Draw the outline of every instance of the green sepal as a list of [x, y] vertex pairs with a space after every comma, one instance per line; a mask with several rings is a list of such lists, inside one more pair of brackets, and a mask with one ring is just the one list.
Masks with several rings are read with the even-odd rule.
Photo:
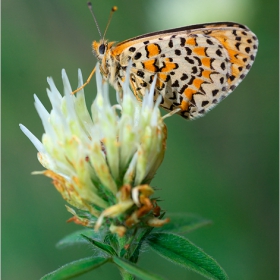
[[114, 263], [118, 265], [118, 266], [126, 271], [131, 274], [144, 280], [161, 280], [165, 279], [161, 277], [140, 268], [134, 264], [118, 257], [114, 256], [112, 259]]
[[163, 257], [175, 263], [184, 267], [192, 270], [200, 274], [209, 279], [222, 280], [229, 279], [225, 272], [215, 260], [198, 247], [185, 238], [181, 236], [176, 235], [172, 233], [154, 233], [149, 236], [147, 240], [150, 247], [156, 252]]
[[116, 234], [109, 233], [105, 236], [104, 241], [104, 243], [109, 245], [113, 248], [115, 252], [118, 252], [119, 248], [118, 240]]
[[[134, 263], [137, 263], [140, 252], [141, 247], [146, 238], [151, 232], [154, 228], [150, 227], [149, 228], [143, 229], [142, 229], [141, 233], [138, 234], [136, 239], [135, 242], [136, 246], [135, 244], [134, 247], [131, 247], [129, 251], [131, 256], [128, 260]], [[132, 244], [130, 245], [133, 246]]]
[[87, 257], [89, 258], [84, 258], [67, 264], [52, 272], [42, 277], [41, 280], [63, 280], [72, 278], [83, 274], [91, 270], [95, 269], [104, 264], [110, 260], [109, 258], [99, 257]]
[[98, 219], [87, 211], [75, 208], [76, 209], [73, 209], [67, 205], [65, 205], [67, 209], [69, 208], [75, 211], [76, 215], [80, 218], [84, 219], [88, 219], [90, 221], [94, 224], [97, 220]]
[[82, 234], [81, 236], [82, 236], [88, 241], [92, 244], [100, 249], [106, 253], [107, 253], [112, 256], [116, 256], [117, 254], [114, 249], [110, 245], [97, 241], [86, 236]]
[[126, 248], [122, 248], [120, 251], [119, 255], [122, 259], [125, 255], [126, 253], [127, 255], [128, 250]]
[[87, 241], [81, 236], [82, 234], [92, 239], [95, 239], [99, 237], [101, 235], [92, 229], [84, 229], [72, 233], [66, 236], [59, 241], [56, 245], [56, 247], [61, 249], [66, 247], [69, 246], [80, 244], [87, 244]]
[[195, 230], [201, 227], [209, 225], [213, 222], [212, 221], [201, 217], [201, 216], [193, 214], [174, 213], [172, 214], [168, 214], [168, 216], [170, 218], [170, 222], [166, 224], [159, 228], [155, 228], [154, 232], [164, 232], [183, 233], [187, 233], [191, 231]]

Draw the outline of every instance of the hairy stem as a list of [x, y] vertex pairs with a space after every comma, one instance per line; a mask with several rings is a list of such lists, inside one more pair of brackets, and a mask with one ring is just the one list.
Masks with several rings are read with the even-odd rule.
[[125, 270], [121, 268], [120, 269], [121, 275], [123, 280], [135, 280], [135, 277], [131, 274], [129, 273]]

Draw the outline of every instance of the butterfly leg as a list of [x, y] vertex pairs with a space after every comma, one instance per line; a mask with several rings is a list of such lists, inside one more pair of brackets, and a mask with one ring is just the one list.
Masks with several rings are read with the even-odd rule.
[[133, 82], [131, 77], [133, 76], [131, 74], [130, 77], [130, 84], [132, 88], [133, 93], [137, 100], [137, 101], [142, 102], [142, 97], [141, 99], [137, 93], [136, 87], [134, 83]]
[[96, 70], [96, 67], [95, 67], [90, 74], [86, 82], [81, 86], [77, 89], [72, 92], [72, 94], [75, 94], [76, 93], [85, 87], [90, 81]]
[[161, 118], [164, 119], [168, 117], [170, 117], [175, 114], [181, 111], [181, 108], [177, 108], [173, 110], [168, 113]]

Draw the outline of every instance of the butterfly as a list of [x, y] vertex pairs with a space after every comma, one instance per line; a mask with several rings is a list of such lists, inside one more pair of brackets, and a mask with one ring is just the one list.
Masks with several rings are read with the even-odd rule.
[[231, 22], [219, 22], [194, 25], [150, 33], [132, 38], [119, 43], [109, 42], [103, 39], [92, 42], [92, 49], [100, 64], [100, 71], [105, 79], [122, 95], [122, 84], [126, 77], [127, 68], [131, 60], [130, 74], [129, 72], [130, 85], [136, 98], [140, 101], [151, 86], [154, 79], [156, 79], [154, 98], [155, 102], [160, 94], [162, 98], [160, 106], [168, 111], [179, 114], [186, 119], [192, 119], [202, 116], [230, 94], [245, 77], [249, 71], [255, 59], [258, 47], [258, 40], [255, 34], [246, 26]]

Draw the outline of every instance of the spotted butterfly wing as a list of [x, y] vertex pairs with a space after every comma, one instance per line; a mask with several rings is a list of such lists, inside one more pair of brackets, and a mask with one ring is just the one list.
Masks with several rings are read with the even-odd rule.
[[[235, 23], [223, 22], [189, 26], [180, 28], [151, 33], [133, 38], [111, 47], [111, 56], [117, 58], [119, 69], [125, 69], [131, 59], [132, 65], [130, 76], [130, 82], [135, 95], [140, 101], [150, 87], [156, 74], [157, 79], [155, 94], [155, 101], [159, 94], [163, 96], [161, 106], [170, 111], [180, 108], [179, 114], [187, 119], [192, 119], [203, 115], [231, 93], [247, 74], [252, 65], [256, 55], [258, 44], [257, 37], [246, 26]], [[119, 71], [119, 81], [123, 80], [124, 75]]]

